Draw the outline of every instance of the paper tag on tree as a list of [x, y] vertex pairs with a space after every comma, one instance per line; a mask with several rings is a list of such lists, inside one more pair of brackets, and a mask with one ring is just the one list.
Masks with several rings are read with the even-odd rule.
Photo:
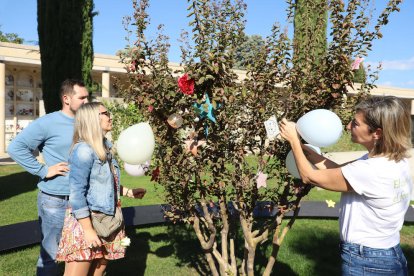
[[264, 123], [267, 134], [268, 139], [270, 140], [274, 140], [280, 132], [277, 120], [275, 115], [273, 115], [266, 121]]

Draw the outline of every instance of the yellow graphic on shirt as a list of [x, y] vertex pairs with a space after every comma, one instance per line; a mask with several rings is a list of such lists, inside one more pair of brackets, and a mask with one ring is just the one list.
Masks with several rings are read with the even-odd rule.
[[407, 187], [408, 187], [408, 183], [404, 180], [400, 179], [397, 179], [393, 181], [394, 191], [393, 203], [395, 204], [405, 200], [408, 198], [409, 198], [409, 193]]

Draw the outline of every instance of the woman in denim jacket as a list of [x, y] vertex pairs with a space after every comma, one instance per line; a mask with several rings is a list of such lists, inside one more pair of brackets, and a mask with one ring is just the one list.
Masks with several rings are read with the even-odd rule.
[[69, 200], [71, 205], [66, 214], [64, 226], [57, 256], [57, 260], [66, 262], [65, 267], [65, 275], [102, 275], [105, 271], [108, 260], [123, 258], [125, 254], [125, 247], [121, 241], [126, 237], [123, 227], [106, 238], [99, 237], [93, 227], [90, 216], [92, 212], [98, 212], [113, 216], [117, 208], [121, 211], [119, 195], [142, 199], [146, 191], [140, 188], [134, 189], [126, 189], [119, 183], [120, 173], [118, 164], [111, 154], [111, 143], [105, 139], [105, 134], [112, 129], [112, 121], [109, 113], [101, 103], [95, 102], [86, 104], [77, 111], [75, 119], [75, 129], [72, 149], [69, 159], [70, 170], [69, 174], [70, 192]]

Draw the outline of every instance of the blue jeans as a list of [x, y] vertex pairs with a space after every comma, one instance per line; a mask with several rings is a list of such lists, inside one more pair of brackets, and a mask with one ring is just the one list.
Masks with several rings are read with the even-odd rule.
[[39, 191], [37, 205], [38, 203], [38, 214], [41, 231], [41, 239], [40, 253], [37, 264], [37, 275], [58, 275], [58, 266], [55, 261], [64, 221], [66, 208], [68, 207], [68, 200], [47, 195]]
[[385, 249], [379, 249], [367, 247], [358, 244], [346, 243], [341, 243], [342, 273], [343, 276], [378, 275], [382, 275], [386, 276], [393, 275], [404, 276], [408, 275], [407, 261], [403, 253], [399, 244], [391, 248]]

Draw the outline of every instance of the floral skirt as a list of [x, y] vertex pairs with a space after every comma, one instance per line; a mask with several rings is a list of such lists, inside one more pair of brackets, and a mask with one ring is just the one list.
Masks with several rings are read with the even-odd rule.
[[[59, 244], [59, 248], [57, 253], [56, 260], [68, 262], [77, 261], [91, 261], [95, 259], [104, 258], [108, 260], [113, 260], [123, 258], [125, 255], [125, 247], [121, 245], [121, 241], [125, 236], [124, 228], [117, 232], [106, 238], [101, 238], [103, 245], [100, 247], [94, 248], [90, 248], [84, 239], [84, 233], [81, 225], [73, 215], [70, 207], [66, 211], [64, 225], [62, 232], [62, 236]], [[119, 205], [117, 208], [121, 208]]]

